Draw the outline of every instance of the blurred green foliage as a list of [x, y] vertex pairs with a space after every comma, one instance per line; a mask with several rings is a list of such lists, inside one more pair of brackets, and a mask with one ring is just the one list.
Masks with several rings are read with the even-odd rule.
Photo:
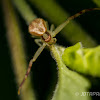
[[[21, 30], [22, 31], [21, 36], [22, 41], [26, 55], [27, 55], [25, 59], [28, 63], [30, 59], [31, 59], [38, 47], [34, 42], [34, 40], [28, 33], [28, 25], [30, 21], [37, 17], [40, 17], [48, 21], [49, 25], [53, 23], [56, 27], [57, 26], [66, 20], [69, 16], [74, 14], [84, 9], [98, 7], [100, 7], [100, 3], [99, 0], [68, 0], [19, 0], [1, 0], [0, 3], [0, 19], [1, 17], [0, 24], [0, 54], [1, 72], [2, 76], [1, 81], [1, 92], [2, 90], [1, 96], [0, 94], [2, 100], [7, 100], [5, 99], [12, 100], [19, 100], [19, 98], [17, 94], [17, 88], [15, 74], [13, 70], [14, 66], [12, 64], [11, 58], [11, 53], [8, 41], [6, 37], [7, 37], [7, 30], [5, 26], [6, 26], [4, 20], [5, 20], [2, 3], [1, 1], [5, 2], [10, 1], [12, 6], [13, 6], [14, 13], [16, 13], [17, 21], [19, 22], [19, 26]], [[100, 11], [95, 11], [82, 15], [81, 17], [77, 18], [73, 21], [70, 22], [57, 36], [57, 43], [66, 47], [81, 41], [84, 46], [86, 47], [90, 47], [95, 46], [100, 43], [100, 37], [99, 39], [100, 29]], [[31, 70], [32, 82], [32, 89], [34, 88], [35, 89], [35, 93], [37, 100], [46, 100], [51, 98], [54, 92], [57, 83], [59, 79], [58, 78], [58, 70], [57, 70], [55, 61], [52, 58], [47, 50], [44, 50], [37, 60], [33, 65], [32, 72]], [[89, 86], [86, 79], [80, 78], [79, 74], [76, 73], [75, 74], [76, 75], [77, 74], [76, 79], [72, 79], [74, 78], [74, 72], [70, 70], [69, 71], [63, 74], [66, 76], [62, 77], [66, 80], [61, 79], [63, 80], [61, 81], [68, 81], [67, 78], [65, 79], [64, 77], [68, 77], [68, 79], [72, 78], [71, 82], [74, 82], [70, 84], [75, 86], [78, 85], [77, 77], [78, 78], [83, 82], [87, 83], [82, 85], [83, 86], [82, 91], [87, 87]], [[90, 91], [100, 91], [100, 85], [99, 87], [100, 79], [88, 76], [82, 76], [86, 77], [91, 82], [91, 86]], [[98, 97], [93, 96], [92, 99], [96, 100], [98, 99], [99, 100]], [[69, 87], [65, 89], [70, 89], [70, 86], [66, 86]], [[77, 82], [75, 83], [74, 84], [75, 80], [76, 80]], [[10, 25], [10, 20], [8, 24]], [[76, 90], [80, 88], [78, 86], [78, 88]]]
[[62, 58], [65, 64], [72, 69], [78, 71], [78, 72], [90, 75], [97, 77], [100, 77], [100, 46], [93, 48], [86, 48], [82, 47], [82, 44], [80, 43], [78, 43], [73, 46], [66, 48], [62, 56]]

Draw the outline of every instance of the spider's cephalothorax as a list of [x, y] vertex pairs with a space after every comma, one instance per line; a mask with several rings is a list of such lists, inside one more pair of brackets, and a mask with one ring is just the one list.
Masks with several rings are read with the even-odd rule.
[[56, 42], [56, 39], [52, 37], [52, 29], [51, 31], [47, 30], [46, 22], [41, 18], [36, 18], [38, 19], [33, 20], [29, 26], [29, 33], [32, 35], [36, 36], [41, 37], [41, 39], [42, 41], [40, 42], [44, 42], [48, 44], [48, 45], [52, 44]]
[[100, 8], [94, 8], [90, 9], [87, 9], [83, 10], [78, 13], [77, 13], [74, 15], [70, 17], [64, 22], [61, 24], [54, 30], [54, 26], [52, 24], [49, 31], [48, 29], [47, 25], [48, 26], [45, 21], [41, 18], [38, 18], [32, 21], [29, 26], [29, 32], [32, 36], [36, 36], [41, 38], [39, 39], [35, 39], [35, 42], [40, 46], [38, 50], [36, 52], [31, 60], [30, 60], [27, 72], [26, 73], [24, 78], [19, 87], [18, 94], [20, 94], [20, 90], [24, 82], [28, 76], [30, 72], [33, 62], [35, 62], [37, 58], [43, 50], [45, 47], [45, 46], [49, 46], [50, 48], [50, 45], [54, 44], [56, 42], [56, 38], [53, 38], [69, 23], [69, 21], [81, 15], [86, 12], [94, 10], [100, 10]]

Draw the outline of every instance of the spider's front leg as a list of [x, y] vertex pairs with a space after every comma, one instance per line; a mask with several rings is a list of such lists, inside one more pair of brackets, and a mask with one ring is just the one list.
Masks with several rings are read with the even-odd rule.
[[50, 28], [50, 30], [47, 30], [50, 34], [53, 38], [53, 36], [54, 33], [53, 33], [55, 26], [54, 28], [54, 24], [52, 24]]
[[46, 26], [47, 30], [49, 30], [49, 26], [47, 21], [45, 21]]
[[50, 31], [53, 32], [54, 28], [55, 28], [53, 23], [50, 28]]
[[42, 43], [44, 44], [40, 46], [36, 52], [31, 60], [30, 60], [28, 68], [24, 78], [20, 85], [18, 90], [18, 94], [20, 94], [20, 90], [23, 84], [27, 78], [30, 72], [33, 62], [35, 62], [38, 57], [45, 47], [46, 45], [46, 43]]
[[40, 40], [42, 39], [36, 39], [34, 40], [37, 45], [39, 46], [43, 45], [42, 41]]
[[55, 37], [57, 33], [58, 34], [70, 21], [71, 20], [72, 20], [77, 17], [78, 17], [83, 14], [90, 11], [96, 10], [100, 10], [100, 8], [92, 8], [88, 9], [85, 9], [81, 11], [80, 12], [75, 14], [76, 15], [71, 16], [64, 22], [57, 27], [53, 32], [53, 37]]

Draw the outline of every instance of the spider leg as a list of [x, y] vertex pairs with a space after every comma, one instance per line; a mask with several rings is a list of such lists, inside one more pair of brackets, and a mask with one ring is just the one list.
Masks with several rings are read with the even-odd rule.
[[37, 45], [40, 46], [42, 45], [42, 43], [41, 39], [36, 39], [34, 40]]
[[36, 38], [36, 36], [32, 35], [31, 36], [32, 38]]
[[52, 24], [50, 28], [51, 33], [53, 31], [55, 27], [54, 28], [54, 24]]
[[53, 33], [55, 26], [54, 28], [54, 24], [53, 23], [50, 27], [49, 33], [50, 33], [53, 38]]
[[39, 37], [37, 36], [31, 35], [32, 38], [35, 38], [39, 39]]
[[47, 21], [45, 21], [47, 29], [48, 30], [49, 30], [49, 26]]
[[98, 10], [100, 10], [100, 8], [92, 8], [90, 9], [85, 9], [81, 11], [78, 13], [77, 13], [74, 15], [70, 17], [63, 23], [58, 26], [53, 32], [53, 37], [55, 37], [57, 33], [58, 34], [70, 21], [71, 20], [89, 11]]
[[20, 94], [20, 90], [23, 84], [27, 78], [30, 72], [33, 62], [35, 62], [38, 57], [45, 47], [47, 45], [45, 43], [41, 46], [40, 46], [36, 52], [31, 60], [30, 60], [28, 68], [24, 78], [20, 85], [18, 90], [18, 94]]

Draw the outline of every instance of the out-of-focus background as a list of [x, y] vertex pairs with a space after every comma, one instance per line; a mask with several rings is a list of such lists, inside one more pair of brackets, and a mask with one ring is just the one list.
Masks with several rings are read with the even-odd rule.
[[[12, 61], [11, 53], [8, 41], [6, 25], [5, 24], [5, 16], [3, 11], [3, 7], [4, 7], [1, 1], [1, 0], [0, 0], [0, 72], [1, 76], [0, 85], [0, 100], [19, 100], [19, 98], [17, 94], [18, 85], [17, 85], [13, 66]], [[34, 88], [35, 94], [37, 98], [37, 100], [47, 100], [47, 99], [50, 93], [52, 95], [54, 89], [57, 82], [57, 70], [55, 61], [52, 58], [49, 51], [45, 49], [38, 58], [36, 62], [33, 65], [30, 76], [31, 76], [32, 82], [32, 88]], [[79, 27], [80, 27], [90, 35], [97, 44], [98, 46], [100, 43], [100, 11], [91, 11], [75, 19], [74, 18], [75, 23], [78, 23]], [[27, 65], [28, 63], [38, 48], [38, 46], [34, 41], [34, 40], [28, 32], [28, 26], [13, 2], [13, 0], [10, 2], [12, 2], [13, 8], [17, 16], [17, 18], [19, 21], [19, 25], [22, 32], [22, 34], [21, 34], [24, 44], [23, 44], [26, 56], [25, 59], [27, 61]], [[68, 13], [70, 16], [84, 9], [91, 8], [99, 7], [100, 3], [99, 5], [97, 4], [92, 0], [52, 0], [53, 1], [54, 1], [60, 6], [63, 11]], [[34, 12], [38, 18], [39, 17], [40, 17], [48, 21], [49, 25], [51, 25], [52, 23], [54, 21], [50, 20], [55, 18], [52, 17], [51, 19], [46, 14], [45, 10], [41, 10], [37, 3], [35, 4], [31, 2], [32, 0], [26, 0], [27, 3]], [[71, 39], [67, 39], [61, 32], [56, 36], [57, 40], [57, 43], [66, 47], [71, 45], [76, 43], [74, 42], [68, 41]], [[100, 79], [98, 78], [90, 77], [91, 76], [88, 77], [92, 84], [91, 90], [90, 91], [100, 92], [100, 87], [99, 82], [100, 84]], [[97, 97], [93, 97], [92, 96], [93, 100], [97, 100]], [[6, 3], [9, 0], [3, 0], [2, 1]], [[54, 27], [58, 27], [56, 23], [53, 23], [56, 26]], [[42, 2], [42, 0], [39, 0], [39, 2]], [[49, 3], [48, 4], [45, 6], [49, 6]], [[50, 0], [46, 0], [49, 2]], [[61, 16], [60, 14], [58, 17]], [[43, 8], [45, 8], [44, 5]], [[10, 26], [10, 21], [9, 24]]]

